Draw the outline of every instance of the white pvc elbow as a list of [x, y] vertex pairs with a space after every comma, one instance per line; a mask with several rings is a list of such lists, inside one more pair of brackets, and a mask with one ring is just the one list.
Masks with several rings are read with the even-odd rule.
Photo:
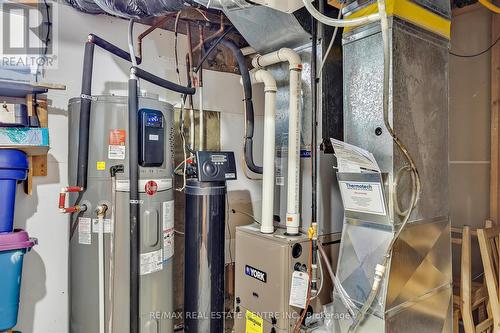
[[277, 92], [277, 86], [276, 81], [272, 75], [267, 71], [262, 69], [251, 73], [252, 78], [257, 82], [265, 83], [264, 84], [264, 91], [267, 92]]
[[269, 66], [275, 64], [283, 62], [289, 62], [289, 69], [291, 70], [295, 69], [300, 70], [302, 69], [302, 64], [301, 59], [297, 52], [289, 48], [283, 48], [279, 50], [265, 55], [260, 55], [252, 59], [252, 65], [256, 68], [261, 68]]

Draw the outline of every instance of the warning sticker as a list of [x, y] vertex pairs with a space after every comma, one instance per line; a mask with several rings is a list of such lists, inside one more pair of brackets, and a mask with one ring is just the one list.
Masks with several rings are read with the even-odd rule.
[[142, 253], [140, 256], [140, 274], [145, 275], [160, 271], [163, 269], [163, 256], [162, 249], [146, 253]]
[[295, 271], [292, 275], [292, 282], [290, 294], [290, 300], [289, 305], [296, 307], [303, 309], [306, 307], [309, 282], [309, 274], [299, 271]]
[[115, 160], [124, 160], [125, 158], [126, 148], [125, 143], [126, 145], [126, 130], [115, 129], [114, 130], [110, 130], [109, 135], [108, 158]]
[[246, 320], [246, 333], [263, 333], [264, 326], [263, 323], [263, 319], [257, 315], [248, 310], [246, 310], [246, 316], [245, 314]]
[[98, 171], [102, 171], [106, 170], [106, 162], [104, 161], [97, 161], [96, 164], [96, 168]]
[[163, 260], [166, 261], [174, 255], [174, 200], [166, 202], [163, 202], [163, 236], [164, 256]]
[[91, 220], [90, 218], [86, 218], [80, 217], [78, 220], [78, 228], [79, 240], [79, 244], [90, 245], [91, 243]]

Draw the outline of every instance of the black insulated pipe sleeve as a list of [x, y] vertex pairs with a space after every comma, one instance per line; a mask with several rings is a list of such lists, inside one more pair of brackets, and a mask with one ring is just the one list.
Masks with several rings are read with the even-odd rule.
[[85, 189], [87, 186], [88, 158], [89, 152], [89, 131], [91, 107], [91, 93], [93, 69], [94, 44], [87, 42], [85, 45], [83, 71], [82, 79], [81, 100], [80, 110], [79, 131], [78, 157], [77, 186]]
[[137, 67], [132, 67], [131, 70], [137, 77], [145, 80], [149, 82], [169, 90], [183, 94], [190, 95], [195, 94], [196, 90], [195, 88], [182, 86], [154, 75]]
[[140, 333], [140, 264], [139, 260], [140, 252], [140, 221], [139, 190], [138, 185], [139, 173], [138, 154], [139, 150], [138, 137], [138, 84], [137, 79], [130, 79], [128, 86], [129, 129], [129, 176], [130, 190], [129, 194], [130, 198], [129, 204], [130, 216], [130, 333]]
[[[130, 62], [131, 58], [129, 53], [98, 36], [94, 34], [89, 34], [85, 46], [81, 95], [80, 117], [79, 128], [78, 159], [77, 182], [77, 186], [86, 189], [87, 185], [88, 161], [89, 149], [89, 132], [92, 96], [92, 78], [93, 72], [94, 50], [96, 45], [118, 57]], [[136, 57], [138, 65], [142, 60]]]
[[237, 61], [243, 83], [244, 94], [245, 110], [246, 127], [244, 149], [244, 155], [246, 164], [249, 170], [258, 174], [263, 174], [263, 168], [255, 164], [253, 157], [253, 147], [254, 125], [254, 111], [252, 97], [252, 87], [250, 75], [245, 58], [245, 57], [239, 48], [232, 42], [224, 39], [220, 43], [231, 50]]
[[[131, 62], [131, 55], [126, 51], [109, 42], [98, 36], [94, 34], [89, 34], [88, 38], [89, 42], [90, 42], [115, 55], [116, 56], [121, 58], [127, 61]], [[142, 59], [136, 56], [136, 60], [137, 64], [141, 63]]]

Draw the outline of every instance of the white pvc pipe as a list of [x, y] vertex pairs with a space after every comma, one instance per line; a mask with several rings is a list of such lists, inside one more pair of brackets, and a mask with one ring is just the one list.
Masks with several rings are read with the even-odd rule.
[[98, 293], [99, 297], [99, 333], [105, 333], [105, 293], [104, 289], [105, 285], [104, 259], [104, 215], [99, 213], [98, 218], [98, 271], [99, 279], [98, 277], [99, 291]]
[[275, 64], [282, 62], [288, 62], [290, 71], [289, 122], [288, 149], [288, 171], [287, 208], [286, 225], [288, 234], [298, 234], [300, 225], [300, 140], [301, 118], [300, 106], [301, 84], [301, 77], [302, 63], [300, 57], [293, 49], [283, 48], [279, 50], [262, 56], [258, 56], [253, 59], [252, 63], [255, 68], [260, 68]]
[[357, 18], [349, 19], [337, 19], [329, 17], [323, 14], [316, 9], [312, 3], [313, 0], [303, 0], [304, 5], [310, 14], [317, 20], [322, 23], [326, 25], [337, 27], [348, 27], [357, 26], [361, 25], [366, 24], [380, 20], [380, 15], [377, 13]]
[[275, 127], [276, 105], [276, 98], [277, 86], [274, 78], [267, 70], [260, 69], [252, 74], [255, 81], [264, 83], [265, 101], [264, 133], [263, 156], [263, 174], [262, 197], [262, 206], [261, 233], [270, 234], [274, 232], [273, 218], [274, 214], [274, 185], [275, 167], [274, 163], [275, 159]]
[[203, 98], [203, 88], [201, 85], [198, 90], [199, 92], [199, 137], [200, 135], [199, 142], [199, 150], [202, 151], [205, 149], [204, 126], [205, 127], [204, 119]]

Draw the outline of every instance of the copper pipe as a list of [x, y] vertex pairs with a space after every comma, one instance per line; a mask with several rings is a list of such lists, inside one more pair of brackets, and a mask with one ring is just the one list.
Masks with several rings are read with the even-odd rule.
[[[219, 30], [218, 30], [207, 38], [205, 39], [204, 43], [208, 42], [212, 40], [221, 35], [225, 30], [224, 17], [221, 13], [220, 18], [220, 26]], [[193, 53], [200, 49], [201, 48], [203, 44], [198, 44], [192, 51]]]
[[150, 27], [138, 36], [137, 40], [138, 46], [138, 50], [139, 58], [142, 59], [142, 40], [153, 31], [162, 25], [167, 21], [167, 19], [176, 14], [177, 13], [171, 13], [163, 17]]
[[[145, 37], [158, 28], [164, 24], [167, 20], [168, 19], [178, 14], [177, 12], [173, 13], [170, 13], [161, 18], [146, 30], [138, 36], [137, 40], [138, 46], [138, 50], [139, 58], [142, 59], [142, 41]], [[195, 12], [197, 12], [202, 16], [205, 21], [210, 22], [210, 21], [206, 15], [201, 9], [197, 8], [194, 8]], [[221, 27], [223, 27], [223, 18], [221, 14]], [[185, 19], [187, 18], [183, 18], [181, 19]]]
[[187, 62], [185, 62], [189, 65], [187, 67], [189, 79], [190, 79], [192, 84], [194, 85], [194, 80], [192, 68], [193, 60], [192, 36], [191, 30], [191, 26], [190, 22], [187, 22], [187, 30], [188, 48], [188, 52], [186, 55]]

